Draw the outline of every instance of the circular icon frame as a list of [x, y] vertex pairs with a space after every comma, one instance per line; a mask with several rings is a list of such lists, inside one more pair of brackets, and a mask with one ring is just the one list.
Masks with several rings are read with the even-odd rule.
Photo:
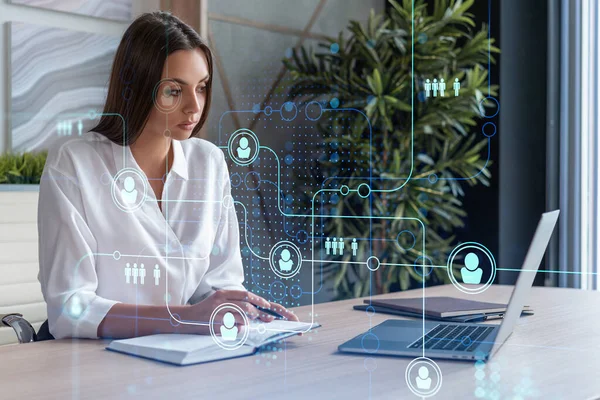
[[[118, 208], [127, 213], [131, 213], [137, 210], [142, 207], [145, 202], [147, 196], [148, 190], [148, 185], [145, 183], [147, 182], [145, 176], [141, 172], [134, 168], [125, 168], [120, 170], [114, 178], [111, 187], [111, 194], [113, 201]], [[127, 206], [122, 204], [117, 195], [117, 183], [121, 177], [126, 174], [133, 174], [137, 176], [139, 181], [143, 186], [143, 192], [140, 200], [133, 206]]]
[[[426, 357], [420, 357], [411, 361], [408, 365], [405, 372], [405, 379], [408, 386], [412, 393], [420, 397], [424, 398], [428, 398], [433, 396], [438, 393], [441, 388], [442, 384], [442, 375], [441, 370], [437, 364], [432, 360]], [[436, 384], [432, 389], [425, 391], [421, 389], [414, 387], [412, 380], [410, 376], [413, 368], [417, 366], [424, 366], [421, 364], [426, 364], [434, 370], [438, 378]]]
[[[239, 166], [247, 166], [253, 163], [257, 159], [259, 152], [260, 148], [260, 144], [259, 140], [257, 136], [254, 132], [246, 128], [242, 128], [235, 131], [229, 138], [227, 147], [230, 158]], [[254, 142], [255, 146], [255, 150], [252, 155], [248, 160], [242, 160], [238, 158], [235, 151], [232, 147], [237, 143], [237, 138], [243, 135], [251, 136], [250, 137]]]
[[[293, 277], [298, 274], [301, 268], [302, 262], [302, 255], [298, 246], [294, 243], [290, 241], [281, 241], [271, 248], [269, 255], [269, 264], [273, 272], [279, 277], [283, 279], [289, 279]], [[285, 274], [280, 272], [277, 267], [275, 262], [274, 257], [279, 249], [285, 246], [286, 248], [290, 248], [297, 254], [297, 265], [291, 270], [289, 274]]]
[[[298, 108], [294, 102], [289, 101], [282, 104], [282, 105], [279, 111], [280, 111], [281, 119], [288, 122], [292, 121], [297, 117], [298, 113]], [[286, 106], [291, 104], [291, 110], [287, 110]], [[286, 113], [291, 113], [288, 115], [284, 115], [284, 111]]]
[[[244, 345], [248, 338], [249, 334], [249, 320], [247, 316], [241, 308], [237, 305], [233, 303], [224, 303], [216, 307], [213, 311], [210, 317], [209, 322], [210, 333], [213, 340], [218, 345], [225, 350], [235, 350], [239, 348]], [[215, 332], [214, 327], [214, 321], [217, 314], [221, 311], [226, 310], [226, 309], [231, 310], [243, 316], [244, 322], [243, 336], [240, 340], [236, 340], [233, 344], [230, 345], [223, 342]]]
[[[483, 292], [490, 287], [494, 280], [496, 275], [496, 262], [491, 252], [486, 247], [479, 243], [475, 242], [466, 242], [455, 247], [449, 256], [447, 266], [447, 272], [450, 280], [455, 287], [462, 292], [468, 294], [478, 294]], [[459, 252], [470, 248], [476, 249], [485, 253], [490, 263], [492, 270], [488, 279], [482, 286], [478, 285], [474, 288], [466, 287], [459, 283], [453, 273], [452, 263]]]
[[[370, 256], [366, 261], [365, 263], [367, 267], [370, 271], [374, 272], [379, 269], [379, 268], [381, 265], [381, 263], [378, 257], [374, 256]], [[375, 267], [371, 267], [370, 263], [372, 262], [370, 261], [374, 261], [376, 262], [376, 266]]]
[[165, 114], [169, 114], [173, 112], [178, 108], [181, 103], [181, 96], [177, 96], [173, 104], [168, 107], [163, 107], [157, 99], [157, 97], [159, 90], [163, 84], [168, 83], [176, 86], [177, 90], [181, 91], [182, 89], [180, 84], [171, 78], [166, 78], [159, 81], [154, 88], [152, 96], [154, 105], [155, 105], [156, 109]]

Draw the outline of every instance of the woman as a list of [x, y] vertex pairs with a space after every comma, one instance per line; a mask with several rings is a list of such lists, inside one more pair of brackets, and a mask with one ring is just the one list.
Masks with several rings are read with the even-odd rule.
[[[208, 334], [210, 322], [221, 323], [223, 314], [233, 314], [238, 325], [245, 322], [240, 309], [250, 318], [269, 322], [274, 318], [254, 306], [270, 308], [290, 320], [298, 320], [293, 313], [245, 290], [237, 219], [230, 193], [229, 177], [223, 151], [198, 137], [210, 109], [213, 68], [212, 53], [196, 32], [177, 18], [165, 12], [153, 12], [138, 17], [126, 31], [117, 50], [110, 79], [106, 105], [98, 125], [85, 135], [59, 143], [50, 151], [41, 182], [38, 214], [40, 281], [47, 306], [49, 331], [55, 338], [76, 337], [91, 338], [106, 337], [121, 338], [168, 332]], [[230, 305], [212, 316], [214, 310], [224, 304]]]

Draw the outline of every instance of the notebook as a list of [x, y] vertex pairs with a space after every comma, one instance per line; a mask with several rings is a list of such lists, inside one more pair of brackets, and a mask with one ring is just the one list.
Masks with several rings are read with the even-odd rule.
[[[210, 335], [181, 334], [159, 334], [119, 340], [113, 340], [105, 349], [178, 365], [188, 365], [251, 355], [255, 353], [261, 346], [319, 327], [321, 324], [279, 320], [275, 320], [269, 323], [264, 323], [267, 329], [264, 333], [260, 333], [255, 329], [250, 330], [247, 340], [240, 348], [233, 350], [225, 350], [216, 343]], [[262, 323], [250, 320], [250, 325], [255, 327]], [[272, 331], [274, 330], [284, 330], [284, 332]]]
[[[474, 323], [487, 321], [497, 319], [502, 319], [505, 313], [501, 312], [499, 313], [495, 313], [475, 314], [460, 316], [442, 318], [429, 315], [425, 315], [425, 319], [431, 321], [457, 322], [460, 323]], [[423, 314], [413, 312], [394, 309], [387, 307], [377, 306], [365, 304], [353, 305], [353, 310], [355, 310], [402, 316], [405, 317], [410, 317], [419, 319], [423, 319]], [[525, 311], [525, 309], [520, 316], [528, 316], [534, 314], [532, 310]]]
[[[476, 301], [450, 297], [425, 297], [425, 315], [440, 318], [444, 318], [473, 315], [478, 314], [490, 314], [501, 313], [506, 312], [507, 304]], [[404, 311], [420, 314], [423, 314], [423, 297], [416, 298], [404, 298], [369, 300], [364, 301], [366, 304]], [[529, 306], [524, 306], [523, 311], [528, 312], [532, 311]]]

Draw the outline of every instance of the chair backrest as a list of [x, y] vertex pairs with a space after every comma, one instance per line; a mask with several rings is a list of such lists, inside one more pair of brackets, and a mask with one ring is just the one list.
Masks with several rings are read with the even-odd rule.
[[[39, 194], [37, 190], [29, 191], [3, 191], [0, 185], [0, 314], [19, 313], [31, 323], [37, 331], [47, 317], [46, 305], [43, 299], [40, 285], [37, 279], [39, 269], [38, 260], [37, 206]], [[12, 327], [0, 327], [0, 345], [17, 343], [17, 339]]]

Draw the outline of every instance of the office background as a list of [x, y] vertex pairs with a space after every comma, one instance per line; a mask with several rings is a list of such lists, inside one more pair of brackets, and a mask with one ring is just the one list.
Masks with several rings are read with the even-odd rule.
[[[478, 24], [490, 23], [491, 33], [502, 52], [490, 69], [493, 82], [500, 85], [500, 109], [495, 121], [498, 131], [491, 145], [491, 186], [465, 187], [465, 227], [457, 231], [457, 241], [476, 240], [487, 245], [495, 256], [499, 266], [513, 269], [520, 266], [540, 214], [545, 210], [559, 208], [563, 211], [559, 229], [547, 257], [545, 271], [536, 278], [536, 284], [597, 290], [598, 240], [597, 207], [599, 174], [597, 128], [598, 101], [594, 89], [598, 87], [597, 70], [598, 6], [592, 0], [490, 0], [477, 0], [472, 9]], [[152, 1], [131, 0], [130, 19], [146, 11], [168, 9], [198, 29], [216, 51], [219, 61], [211, 116], [205, 131], [206, 139], [217, 141], [219, 119], [225, 111], [251, 109], [270, 95], [275, 96], [282, 68], [281, 60], [287, 49], [300, 43], [314, 43], [326, 36], [336, 36], [351, 19], [366, 22], [370, 8], [383, 13], [388, 6], [385, 1], [340, 0], [284, 2], [262, 1]], [[13, 102], [11, 88], [15, 71], [9, 63], [16, 59], [11, 46], [14, 36], [13, 23], [98, 35], [100, 46], [116, 44], [131, 20], [121, 19], [124, 2], [114, 2], [117, 11], [99, 16], [52, 10], [4, 0], [0, 4], [0, 21], [3, 25], [0, 35], [0, 68], [4, 73], [0, 82], [0, 153], [26, 149], [27, 140], [17, 147], [13, 132], [16, 123], [28, 123], [22, 116], [12, 115], [15, 105], [27, 111], [28, 101]], [[6, 188], [2, 202], [3, 216], [0, 243], [0, 265], [5, 280], [0, 279], [0, 312], [30, 310], [33, 321], [39, 324], [43, 307], [35, 278], [36, 253], [35, 222], [35, 188]], [[500, 271], [496, 283], [513, 283], [517, 274]], [[274, 135], [268, 143], [275, 149], [285, 149], [285, 138]], [[326, 288], [315, 296], [316, 303], [331, 300], [334, 295]], [[268, 223], [257, 216], [257, 230], [269, 231]], [[227, 124], [235, 128], [241, 123], [229, 114]], [[26, 129], [31, 144], [39, 136]], [[108, 52], [100, 64], [111, 65]], [[265, 241], [272, 245], [273, 237], [264, 237]], [[301, 279], [310, 279], [305, 270]], [[15, 265], [25, 266], [16, 273]], [[16, 208], [29, 203], [29, 208]]]

